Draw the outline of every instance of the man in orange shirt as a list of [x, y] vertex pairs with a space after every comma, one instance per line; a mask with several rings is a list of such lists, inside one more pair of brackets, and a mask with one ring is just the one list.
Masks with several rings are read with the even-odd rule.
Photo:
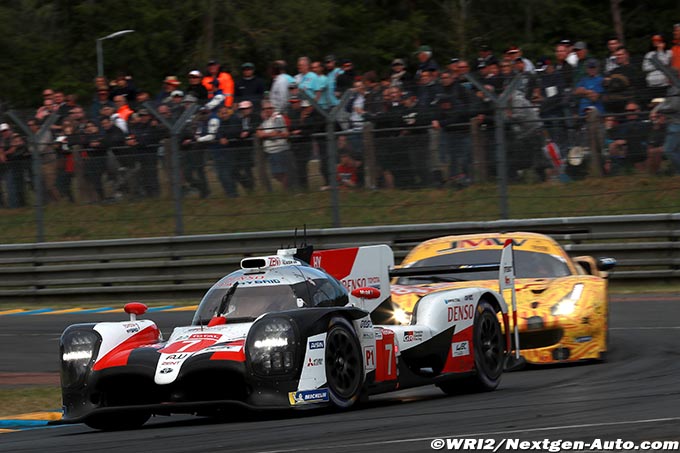
[[118, 95], [113, 98], [115, 104], [116, 112], [126, 123], [130, 115], [134, 112], [129, 105], [125, 96], [123, 95]]
[[225, 106], [230, 107], [232, 106], [234, 99], [234, 82], [232, 76], [227, 72], [221, 70], [220, 66], [216, 60], [209, 60], [207, 67], [207, 74], [203, 77], [202, 82], [208, 92], [208, 98], [211, 99], [215, 94], [219, 92], [225, 96]]

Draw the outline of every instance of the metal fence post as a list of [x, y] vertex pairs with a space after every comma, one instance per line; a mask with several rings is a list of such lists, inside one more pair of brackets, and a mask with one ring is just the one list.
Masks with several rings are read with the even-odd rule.
[[521, 74], [516, 75], [500, 96], [490, 91], [472, 74], [465, 74], [466, 79], [468, 80], [480, 90], [490, 99], [494, 107], [496, 149], [497, 169], [497, 177], [499, 181], [500, 213], [501, 219], [505, 219], [509, 218], [508, 195], [507, 152], [505, 145], [505, 130], [504, 126], [505, 120], [503, 111], [507, 106], [510, 98], [518, 85], [521, 78]]
[[35, 134], [21, 118], [12, 111], [8, 111], [7, 114], [17, 126], [21, 128], [26, 135], [31, 156], [32, 167], [31, 170], [33, 176], [35, 200], [36, 242], [45, 242], [44, 211], [44, 192], [42, 176], [42, 157], [39, 152], [37, 137], [41, 136], [57, 122], [58, 116], [55, 112], [48, 116], [46, 120], [42, 125], [37, 135]]
[[184, 234], [183, 217], [183, 210], [181, 184], [181, 174], [179, 142], [179, 136], [188, 121], [198, 111], [199, 106], [195, 104], [190, 105], [180, 116], [176, 122], [172, 124], [155, 109], [148, 101], [143, 104], [170, 132], [171, 174], [171, 183], [173, 196], [175, 216], [175, 234], [179, 236]]

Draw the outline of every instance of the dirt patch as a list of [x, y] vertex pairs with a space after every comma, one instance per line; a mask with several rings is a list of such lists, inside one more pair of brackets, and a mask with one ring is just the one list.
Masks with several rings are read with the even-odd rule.
[[42, 373], [8, 372], [0, 372], [0, 387], [15, 386], [44, 385], [60, 385], [60, 380], [59, 373]]

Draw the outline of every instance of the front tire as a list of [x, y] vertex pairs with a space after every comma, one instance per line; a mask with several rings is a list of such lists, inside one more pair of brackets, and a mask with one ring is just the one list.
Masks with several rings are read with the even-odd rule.
[[326, 338], [325, 363], [326, 379], [331, 402], [336, 406], [342, 408], [349, 408], [359, 400], [364, 382], [364, 373], [361, 347], [357, 339], [355, 331], [351, 323], [344, 318], [336, 317], [331, 320]]
[[475, 368], [475, 375], [468, 378], [452, 380], [438, 384], [441, 390], [450, 395], [471, 392], [482, 392], [494, 390], [500, 383], [504, 362], [504, 340], [495, 310], [486, 300], [480, 300], [476, 310], [473, 328], [473, 341]]

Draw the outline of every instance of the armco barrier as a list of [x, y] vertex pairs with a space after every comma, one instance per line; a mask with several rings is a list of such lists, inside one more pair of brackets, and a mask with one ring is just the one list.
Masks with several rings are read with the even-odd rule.
[[[236, 268], [243, 257], [271, 253], [278, 248], [292, 246], [296, 241], [292, 231], [108, 240], [0, 245], [0, 301], [46, 302], [56, 300], [96, 301], [159, 300], [195, 300], [218, 278]], [[679, 214], [653, 214], [645, 215], [580, 217], [400, 225], [307, 230], [307, 242], [319, 249], [324, 249], [374, 244], [389, 244], [395, 252], [397, 262], [418, 242], [441, 235], [504, 231], [531, 231], [545, 233], [557, 239], [572, 256], [586, 255], [615, 257], [619, 264], [611, 276], [613, 281], [636, 281], [642, 284], [677, 281], [680, 277]], [[298, 233], [297, 244], [303, 240]]]

